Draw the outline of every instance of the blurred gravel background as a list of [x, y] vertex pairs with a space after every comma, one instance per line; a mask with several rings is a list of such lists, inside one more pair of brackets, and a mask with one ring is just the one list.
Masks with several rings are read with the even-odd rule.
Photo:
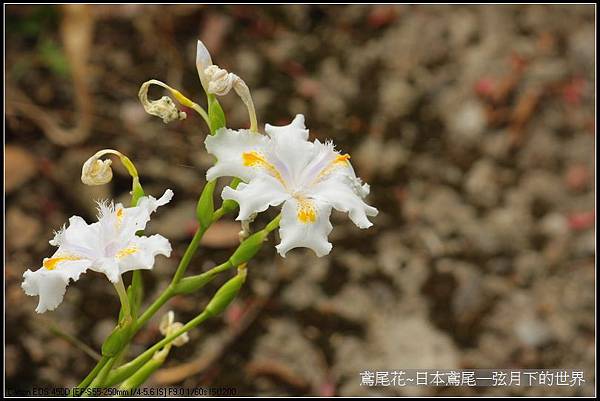
[[[295, 250], [284, 260], [275, 255], [273, 237], [250, 266], [248, 286], [226, 314], [191, 332], [192, 343], [171, 353], [168, 362], [148, 385], [198, 387], [234, 386], [241, 395], [593, 395], [595, 376], [595, 6], [179, 6], [11, 6], [6, 6], [6, 159], [5, 362], [7, 387], [74, 386], [94, 364], [91, 357], [56, 332], [67, 333], [96, 350], [113, 326], [119, 302], [108, 282], [92, 272], [70, 288], [60, 309], [42, 316], [34, 313], [36, 298], [26, 296], [19, 286], [25, 269], [37, 269], [51, 250], [47, 240], [72, 214], [94, 219], [94, 199], [113, 197], [126, 202], [130, 183], [125, 172], [116, 165], [114, 182], [104, 187], [85, 187], [79, 180], [81, 164], [100, 148], [117, 148], [135, 161], [147, 192], [156, 196], [171, 187], [177, 196], [151, 223], [150, 231], [159, 231], [175, 245], [171, 259], [159, 258], [154, 272], [144, 275], [149, 297], [164, 288], [195, 229], [194, 206], [211, 161], [202, 144], [207, 130], [200, 118], [188, 110], [188, 120], [168, 125], [145, 114], [136, 97], [140, 84], [151, 78], [161, 79], [203, 103], [194, 63], [196, 38], [205, 41], [216, 63], [244, 78], [252, 91], [261, 124], [287, 124], [296, 113], [304, 113], [313, 138], [334, 140], [342, 151], [351, 153], [355, 169], [373, 188], [369, 201], [381, 211], [372, 230], [360, 231], [340, 214], [334, 215], [333, 252], [320, 260], [309, 251]], [[584, 370], [587, 382], [584, 387], [483, 388], [360, 387], [362, 370], [397, 370], [410, 368], [555, 368]], [[189, 271], [197, 273], [225, 260], [236, 243], [239, 229], [231, 217], [213, 227]], [[201, 294], [173, 299], [170, 305], [180, 321], [194, 316], [225, 277]], [[234, 94], [221, 99], [231, 127], [247, 127], [246, 111]], [[160, 338], [157, 318], [136, 339], [132, 356]]]

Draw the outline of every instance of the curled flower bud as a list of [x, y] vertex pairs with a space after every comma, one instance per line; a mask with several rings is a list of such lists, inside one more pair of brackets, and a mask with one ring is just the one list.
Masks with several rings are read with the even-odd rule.
[[132, 177], [137, 179], [138, 175], [137, 170], [129, 158], [118, 151], [111, 149], [104, 149], [99, 151], [87, 160], [83, 165], [82, 170], [81, 179], [84, 184], [93, 186], [106, 184], [111, 181], [113, 175], [111, 167], [112, 161], [110, 160], [100, 160], [101, 157], [107, 154], [113, 154], [119, 157], [122, 163]]
[[219, 96], [223, 96], [229, 93], [236, 81], [241, 80], [238, 76], [232, 73], [228, 73], [227, 70], [221, 68], [215, 65], [211, 65], [205, 69], [205, 75], [208, 80], [208, 92]]
[[182, 120], [188, 117], [186, 113], [177, 109], [172, 99], [167, 96], [164, 96], [157, 100], [148, 100], [148, 94], [149, 86], [155, 84], [167, 89], [176, 96], [180, 93], [167, 85], [157, 80], [150, 80], [141, 85], [138, 95], [141, 102], [144, 108], [147, 113], [158, 117], [162, 119], [165, 124], [177, 120]]
[[82, 171], [81, 179], [84, 184], [92, 186], [103, 185], [111, 181], [113, 176], [111, 167], [112, 161], [109, 159], [103, 161], [96, 158], [92, 157], [85, 162], [83, 166]]
[[[174, 311], [169, 311], [163, 316], [159, 325], [159, 329], [162, 335], [166, 337], [182, 328], [183, 324], [179, 322], [174, 322]], [[172, 343], [174, 346], [179, 347], [184, 345], [189, 341], [189, 337], [187, 332], [177, 337]]]
[[251, 124], [250, 131], [257, 131], [258, 125], [254, 106], [249, 89], [245, 82], [237, 75], [229, 72], [215, 65], [211, 65], [204, 70], [204, 75], [208, 83], [207, 92], [218, 96], [223, 96], [229, 93], [233, 88], [247, 108]]
[[248, 87], [242, 79], [236, 75], [218, 67], [219, 66], [213, 64], [209, 51], [203, 43], [198, 40], [197, 45], [196, 64], [200, 80], [204, 89], [209, 96], [212, 95], [223, 96], [230, 92], [232, 87], [244, 103], [248, 110], [250, 121], [250, 130], [258, 133], [258, 127], [255, 109]]

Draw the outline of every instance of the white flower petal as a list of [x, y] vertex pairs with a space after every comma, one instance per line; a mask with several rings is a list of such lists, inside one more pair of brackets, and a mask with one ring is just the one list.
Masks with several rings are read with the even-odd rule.
[[308, 133], [304, 126], [304, 117], [301, 115], [297, 115], [290, 125], [277, 127], [265, 124], [265, 132], [270, 136], [271, 140], [267, 149], [267, 157], [272, 163], [278, 167], [287, 182], [292, 185], [298, 183], [306, 167], [310, 162], [313, 156], [313, 143], [307, 141]]
[[351, 177], [345, 176], [335, 176], [311, 188], [310, 193], [310, 197], [329, 204], [333, 206], [336, 210], [343, 212], [348, 212], [351, 220], [360, 228], [367, 228], [373, 225], [368, 219], [367, 216], [375, 216], [379, 213], [377, 209], [368, 205], [362, 200], [361, 196], [357, 194], [352, 186]]
[[158, 255], [170, 256], [172, 248], [168, 240], [162, 236], [157, 234], [149, 237], [144, 236], [136, 237], [131, 241], [127, 247], [120, 250], [117, 254], [116, 258], [118, 262], [120, 274], [133, 270], [144, 269], [148, 270], [152, 269], [155, 263], [155, 257]]
[[105, 274], [109, 281], [114, 284], [118, 282], [121, 278], [121, 274], [119, 268], [119, 264], [115, 257], [105, 257], [104, 258], [94, 261], [94, 263], [91, 267], [91, 270], [101, 273]]
[[276, 206], [280, 204], [290, 197], [281, 184], [277, 179], [269, 175], [264, 174], [257, 176], [247, 184], [241, 182], [235, 190], [230, 187], [223, 188], [222, 197], [225, 200], [235, 200], [239, 205], [239, 214], [236, 220], [245, 221], [252, 215], [267, 210], [269, 206]]
[[233, 130], [225, 128], [220, 128], [215, 135], [206, 137], [205, 143], [207, 151], [217, 157], [217, 163], [207, 171], [206, 179], [210, 181], [223, 176], [237, 177], [245, 181], [249, 180], [256, 174], [256, 170], [250, 166], [244, 165], [243, 153], [254, 152], [263, 153], [268, 140], [266, 136], [247, 130]]
[[98, 223], [88, 224], [79, 216], [72, 216], [69, 220], [69, 225], [61, 229], [49, 243], [54, 246], [60, 247], [64, 253], [74, 254], [91, 259], [99, 255], [98, 244], [99, 240], [98, 235]]
[[308, 165], [303, 169], [298, 182], [302, 187], [311, 187], [335, 175], [354, 175], [351, 165], [348, 160], [351, 157], [347, 154], [343, 155], [336, 151], [332, 142], [321, 143], [319, 140], [314, 140], [312, 152]]
[[86, 271], [91, 265], [91, 261], [86, 259], [68, 260], [57, 261], [58, 257], [46, 259], [46, 262], [53, 261], [51, 269], [43, 267], [35, 271], [28, 270], [23, 274], [24, 279], [22, 287], [26, 294], [30, 296], [39, 296], [39, 301], [36, 310], [37, 313], [43, 313], [48, 310], [54, 310], [62, 301], [70, 280], [77, 281], [82, 273]]
[[305, 117], [301, 114], [297, 114], [293, 120], [289, 125], [283, 126], [274, 126], [269, 124], [265, 124], [265, 131], [273, 140], [281, 136], [287, 136], [292, 137], [299, 140], [305, 141], [308, 139], [309, 133], [305, 126]]
[[279, 253], [283, 258], [289, 250], [299, 247], [304, 247], [312, 249], [318, 257], [326, 256], [331, 251], [332, 245], [327, 238], [333, 228], [329, 220], [331, 212], [331, 205], [315, 201], [311, 203], [314, 208], [314, 221], [310, 222], [303, 222], [299, 217], [299, 203], [295, 198], [291, 198], [284, 203], [282, 210], [282, 217], [280, 223], [280, 229], [281, 243], [275, 247]]
[[[157, 208], [170, 202], [173, 196], [173, 190], [167, 189], [163, 195], [158, 199], [151, 196], [143, 196], [138, 202], [137, 206], [128, 208], [116, 209], [113, 216], [116, 218], [117, 226], [119, 230], [119, 239], [121, 243], [127, 244], [132, 237], [134, 237], [136, 232], [145, 229], [146, 225], [150, 219], [151, 214], [155, 212]], [[108, 223], [112, 226], [116, 224], [111, 221]]]
[[333, 173], [336, 174], [340, 173], [348, 176], [350, 181], [350, 185], [354, 191], [359, 196], [364, 199], [368, 196], [370, 192], [370, 188], [369, 184], [363, 182], [361, 178], [357, 176], [351, 163], [347, 163], [347, 168], [343, 170], [339, 170]]

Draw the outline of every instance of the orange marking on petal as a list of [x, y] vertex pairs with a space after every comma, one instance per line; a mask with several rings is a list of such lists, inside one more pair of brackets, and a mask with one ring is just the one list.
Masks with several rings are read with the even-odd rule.
[[58, 264], [65, 261], [71, 261], [80, 260], [81, 258], [74, 256], [59, 256], [61, 257], [46, 258], [43, 262], [43, 267], [48, 270], [52, 270], [56, 269]]
[[117, 258], [119, 259], [124, 257], [130, 255], [134, 254], [138, 252], [138, 248], [134, 246], [132, 247], [124, 248], [117, 252], [116, 257]]
[[264, 158], [264, 157], [254, 151], [250, 152], [244, 152], [242, 155], [243, 161], [245, 166], [258, 166], [271, 165]]
[[121, 222], [123, 218], [124, 209], [123, 208], [119, 208], [116, 212], [116, 215], [119, 222]]
[[335, 159], [333, 163], [340, 163], [340, 164], [348, 162], [351, 157], [350, 155], [346, 153], [347, 154], [342, 155], [338, 155]]
[[264, 158], [264, 156], [254, 151], [249, 152], [245, 152], [242, 154], [243, 164], [249, 167], [260, 167], [265, 169], [274, 177], [285, 187], [286, 186], [282, 176], [275, 166]]
[[312, 223], [316, 221], [317, 214], [315, 209], [314, 204], [311, 200], [304, 198], [296, 198], [298, 202], [298, 206], [297, 217], [299, 221], [305, 224]]
[[349, 164], [350, 155], [346, 153], [346, 154], [342, 155], [338, 155], [325, 167], [320, 171], [316, 178], [315, 182], [317, 182], [329, 174], [334, 170], [339, 167]]

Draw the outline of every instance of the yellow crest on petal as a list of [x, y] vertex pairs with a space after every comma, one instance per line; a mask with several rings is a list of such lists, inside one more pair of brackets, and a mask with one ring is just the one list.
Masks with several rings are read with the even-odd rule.
[[134, 254], [138, 252], [138, 248], [134, 246], [130, 247], [129, 247], [121, 249], [116, 255], [116, 258], [120, 259], [121, 258]]
[[311, 200], [304, 198], [297, 198], [298, 204], [297, 219], [304, 224], [313, 223], [316, 221], [317, 213], [314, 204]]
[[65, 261], [71, 261], [80, 260], [81, 258], [74, 256], [61, 256], [57, 257], [49, 258], [44, 259], [43, 263], [43, 267], [48, 270], [52, 270], [56, 269], [58, 264]]
[[286, 185], [284, 180], [280, 173], [274, 165], [267, 160], [264, 156], [259, 153], [255, 151], [245, 152], [242, 154], [243, 164], [249, 167], [260, 167], [266, 170], [270, 174], [274, 177], [285, 187]]

